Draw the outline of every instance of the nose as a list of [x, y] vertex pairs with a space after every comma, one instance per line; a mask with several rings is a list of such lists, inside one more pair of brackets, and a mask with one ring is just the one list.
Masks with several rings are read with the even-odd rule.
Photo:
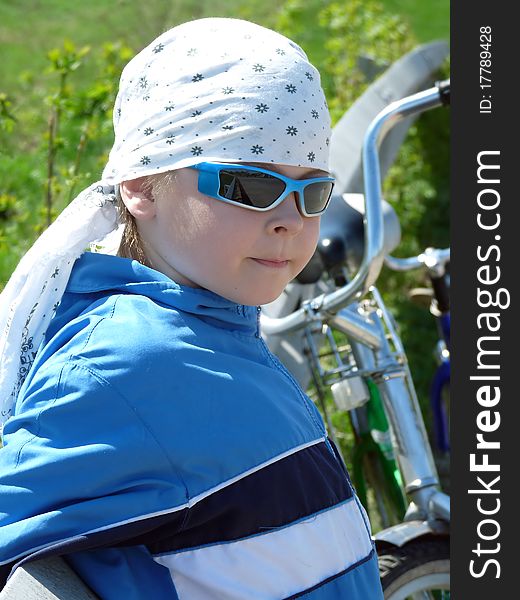
[[300, 213], [298, 202], [297, 192], [291, 192], [279, 205], [265, 214], [268, 215], [266, 226], [269, 231], [275, 233], [295, 236], [303, 229], [305, 217]]

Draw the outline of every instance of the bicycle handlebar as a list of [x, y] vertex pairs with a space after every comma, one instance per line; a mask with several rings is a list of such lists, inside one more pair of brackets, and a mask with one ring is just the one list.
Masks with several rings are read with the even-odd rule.
[[444, 106], [450, 106], [450, 79], [439, 81], [435, 82], [435, 84], [439, 90], [441, 101]]
[[388, 255], [385, 258], [385, 265], [392, 270], [402, 272], [424, 267], [434, 274], [440, 275], [444, 274], [446, 264], [450, 261], [450, 249], [440, 249], [428, 248], [418, 256], [406, 258], [398, 258]]
[[429, 89], [393, 102], [380, 112], [371, 123], [364, 137], [362, 157], [365, 194], [364, 237], [364, 255], [360, 268], [352, 280], [344, 286], [332, 292], [320, 296], [304, 303], [303, 307], [289, 315], [279, 318], [273, 318], [261, 315], [262, 330], [267, 334], [281, 334], [296, 330], [304, 326], [317, 313], [321, 311], [333, 313], [362, 296], [376, 280], [384, 262], [383, 247], [383, 226], [381, 181], [378, 150], [388, 132], [399, 122], [406, 117], [425, 111], [445, 103], [446, 93], [449, 99], [449, 80]]

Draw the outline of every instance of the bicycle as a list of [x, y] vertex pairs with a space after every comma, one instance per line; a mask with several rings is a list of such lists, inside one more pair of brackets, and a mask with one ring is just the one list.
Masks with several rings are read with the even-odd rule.
[[[334, 219], [337, 228], [329, 236], [329, 243], [321, 246], [310, 263], [299, 295], [292, 290], [274, 308], [286, 315], [277, 318], [261, 315], [262, 333], [267, 340], [278, 337], [307, 347], [307, 360], [312, 363], [313, 372], [322, 386], [331, 388], [336, 382], [341, 387], [350, 386], [355, 393], [345, 394], [361, 407], [368, 402], [366, 392], [360, 382], [373, 381], [381, 397], [390, 426], [391, 441], [406, 494], [410, 499], [402, 522], [385, 529], [374, 536], [380, 560], [380, 570], [385, 597], [394, 600], [403, 600], [412, 594], [431, 592], [436, 597], [449, 597], [449, 530], [450, 516], [449, 497], [440, 490], [437, 472], [404, 350], [391, 315], [374, 285], [388, 251], [385, 247], [385, 223], [382, 206], [378, 146], [391, 125], [401, 119], [449, 102], [449, 83], [445, 83], [392, 103], [376, 117], [367, 131], [363, 147], [365, 194], [365, 213], [362, 223], [364, 252], [355, 276], [350, 280], [345, 266], [348, 259], [351, 238], [356, 236], [356, 227], [345, 228], [345, 219]], [[332, 368], [321, 368], [318, 349], [324, 342], [329, 344], [336, 363]], [[342, 351], [335, 342], [333, 332], [344, 334], [349, 343]], [[334, 199], [336, 207], [345, 206], [345, 200], [341, 197]]]

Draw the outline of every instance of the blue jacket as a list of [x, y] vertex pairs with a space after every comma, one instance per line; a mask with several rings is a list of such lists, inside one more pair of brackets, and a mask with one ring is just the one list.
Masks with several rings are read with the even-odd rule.
[[129, 259], [86, 252], [75, 264], [67, 289], [20, 393], [13, 417], [6, 423], [0, 459], [0, 564], [8, 571], [14, 563], [51, 555], [66, 555], [68, 561], [102, 599], [275, 600], [294, 598], [368, 600], [382, 598], [375, 555], [366, 518], [341, 462], [326, 435], [319, 413], [279, 361], [270, 353], [259, 333], [259, 307], [239, 305], [207, 290], [180, 286], [164, 275]]

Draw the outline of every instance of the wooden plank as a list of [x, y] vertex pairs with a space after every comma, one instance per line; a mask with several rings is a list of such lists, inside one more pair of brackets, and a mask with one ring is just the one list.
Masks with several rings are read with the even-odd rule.
[[28, 563], [15, 571], [4, 588], [0, 593], [0, 600], [100, 600], [97, 596], [88, 588], [61, 557], [53, 557]]

